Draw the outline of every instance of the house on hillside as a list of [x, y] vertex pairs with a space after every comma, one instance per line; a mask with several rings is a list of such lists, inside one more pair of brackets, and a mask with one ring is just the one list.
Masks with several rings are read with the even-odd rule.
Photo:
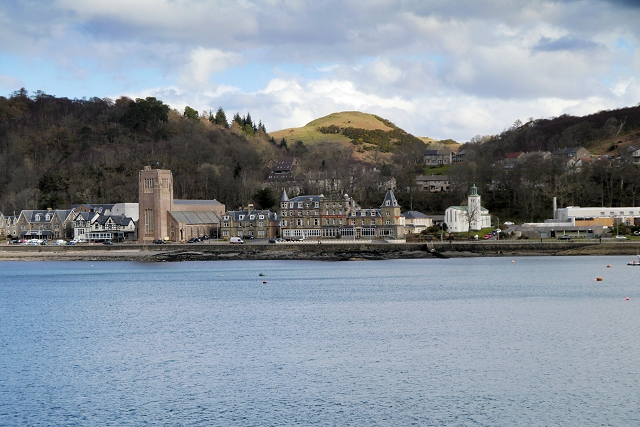
[[589, 158], [591, 157], [590, 153], [583, 147], [574, 147], [570, 148], [565, 148], [554, 150], [551, 154], [553, 157], [558, 158], [573, 159], [575, 160]]
[[453, 151], [446, 149], [442, 149], [440, 150], [425, 150], [423, 154], [424, 162], [424, 166], [440, 166], [449, 164], [453, 163], [454, 153]]
[[630, 161], [637, 165], [640, 165], [640, 148], [637, 148], [633, 146], [629, 146], [627, 150], [626, 154]]
[[447, 192], [451, 190], [451, 183], [449, 175], [418, 175], [416, 178], [416, 183], [419, 189], [423, 191], [434, 192]]
[[523, 157], [524, 153], [520, 151], [516, 152], [507, 153], [505, 156], [500, 162], [505, 168], [512, 169], [519, 160]]
[[454, 151], [453, 155], [453, 159], [452, 159], [454, 163], [461, 163], [466, 161], [467, 150], [461, 150], [456, 153]]

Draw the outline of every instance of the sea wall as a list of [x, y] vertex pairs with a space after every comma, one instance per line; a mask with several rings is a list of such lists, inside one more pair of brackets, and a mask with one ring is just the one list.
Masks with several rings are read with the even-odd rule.
[[329, 261], [428, 258], [479, 257], [486, 256], [583, 255], [636, 255], [640, 250], [640, 243], [624, 242], [600, 243], [596, 241], [570, 242], [548, 241], [501, 241], [499, 242], [446, 242], [393, 244], [381, 242], [373, 243], [300, 243], [232, 245], [227, 243], [163, 245], [120, 245], [106, 246], [97, 244], [93, 245], [61, 246], [13, 246], [9, 245], [0, 247], [0, 259], [130, 260], [149, 261], [214, 260], [325, 260]]

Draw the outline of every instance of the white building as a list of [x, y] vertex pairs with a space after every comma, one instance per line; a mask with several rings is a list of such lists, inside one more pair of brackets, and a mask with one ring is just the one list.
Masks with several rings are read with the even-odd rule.
[[471, 191], [468, 197], [468, 202], [467, 206], [452, 206], [446, 209], [444, 222], [446, 223], [448, 232], [458, 232], [477, 231], [483, 228], [491, 227], [491, 217], [488, 210], [481, 206], [481, 197], [477, 192], [477, 188], [475, 185], [471, 187]]
[[633, 225], [634, 218], [640, 218], [640, 207], [587, 207], [571, 206], [569, 207], [554, 209], [554, 219], [562, 221], [571, 221], [577, 219], [585, 219], [608, 218], [619, 221], [628, 225]]
[[405, 235], [410, 234], [418, 234], [424, 230], [432, 226], [433, 224], [432, 218], [420, 212], [411, 210], [404, 213], [402, 215], [405, 219]]

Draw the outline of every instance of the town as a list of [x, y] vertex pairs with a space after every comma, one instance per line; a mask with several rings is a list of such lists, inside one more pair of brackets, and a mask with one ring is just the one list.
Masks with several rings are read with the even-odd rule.
[[[476, 185], [469, 187], [466, 205], [448, 207], [442, 215], [428, 215], [411, 209], [403, 211], [394, 194], [395, 181], [382, 179], [377, 185], [386, 188], [384, 199], [376, 207], [362, 207], [352, 196], [335, 192], [337, 177], [311, 176], [313, 185], [324, 190], [327, 194], [301, 194], [304, 187], [295, 157], [287, 157], [269, 163], [265, 183], [281, 193], [275, 210], [255, 209], [253, 203], [236, 210], [230, 210], [219, 200], [191, 200], [175, 199], [172, 171], [147, 166], [139, 172], [139, 201], [108, 204], [79, 204], [66, 209], [24, 210], [14, 215], [0, 214], [0, 234], [11, 243], [33, 244], [126, 243], [157, 244], [195, 242], [211, 239], [242, 243], [246, 240], [266, 239], [270, 242], [313, 241], [369, 242], [373, 240], [400, 243], [409, 239], [438, 237], [451, 239], [496, 240], [511, 238], [540, 239], [549, 238], [570, 239], [613, 237], [625, 241], [625, 236], [619, 234], [620, 227], [637, 227], [640, 217], [640, 207], [573, 207], [557, 208], [555, 196], [553, 200], [553, 218], [537, 223], [515, 224], [506, 220], [502, 223], [483, 207]], [[592, 159], [584, 148], [558, 150], [553, 153], [508, 153], [497, 167], [512, 168], [517, 161], [530, 157], [562, 156], [567, 165], [574, 168]], [[424, 165], [445, 165], [464, 161], [465, 153], [446, 150], [425, 150]], [[435, 192], [451, 191], [451, 182], [448, 176], [439, 175], [423, 176], [415, 178], [422, 191]], [[640, 150], [630, 150], [635, 162]], [[479, 236], [481, 230], [488, 232]]]

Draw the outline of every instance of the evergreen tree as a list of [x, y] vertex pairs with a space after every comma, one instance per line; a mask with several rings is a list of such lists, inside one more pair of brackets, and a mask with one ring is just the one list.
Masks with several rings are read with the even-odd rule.
[[[229, 128], [229, 124], [227, 120], [226, 115], [222, 107], [219, 107], [219, 108], [215, 116], [215, 123], [224, 127], [228, 129]], [[235, 116], [234, 119], [235, 121]]]
[[237, 123], [242, 129], [244, 125], [243, 121], [245, 121], [240, 117], [239, 113], [235, 113], [234, 117], [233, 118], [233, 122]]
[[199, 115], [198, 111], [189, 106], [186, 106], [184, 112], [184, 117], [195, 120], [197, 120], [199, 119]]

